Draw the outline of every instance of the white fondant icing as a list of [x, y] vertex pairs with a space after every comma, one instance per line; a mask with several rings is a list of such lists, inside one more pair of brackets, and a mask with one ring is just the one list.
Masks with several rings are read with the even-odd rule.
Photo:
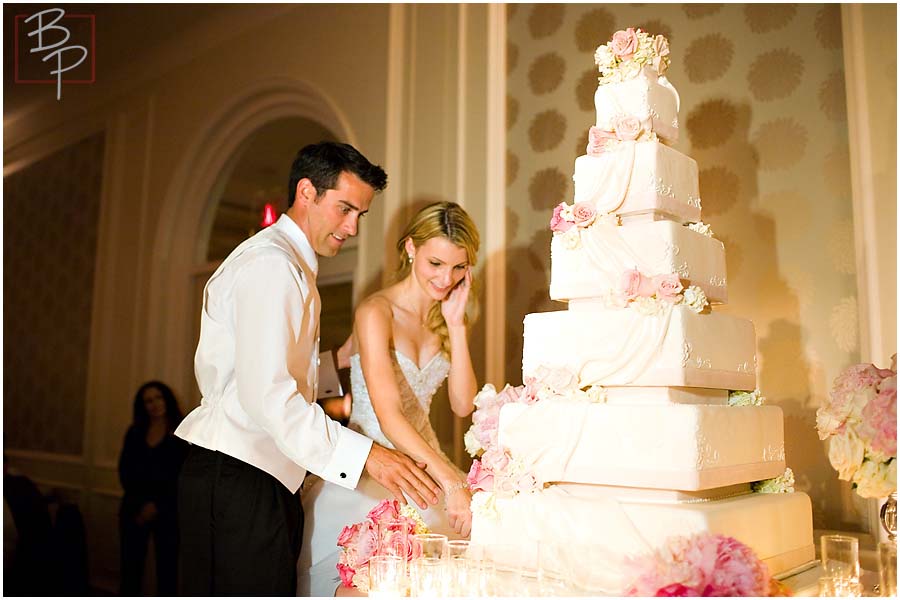
[[727, 303], [727, 289], [724, 284], [726, 269], [724, 246], [720, 241], [703, 235], [671, 221], [663, 220], [619, 226], [599, 222], [581, 231], [579, 248], [568, 249], [562, 234], [554, 234], [551, 243], [551, 272], [550, 297], [555, 300], [602, 297], [605, 293], [619, 289], [623, 272], [635, 268], [648, 276], [675, 273], [682, 277], [684, 286], [697, 285], [702, 288], [711, 303]]
[[565, 368], [579, 375], [579, 387], [632, 385], [717, 388], [728, 390], [751, 390], [756, 388], [756, 373], [738, 372], [737, 365], [752, 360], [755, 350], [755, 333], [751, 321], [717, 313], [699, 314], [684, 306], [673, 306], [656, 315], [644, 315], [633, 309], [606, 309], [595, 303], [570, 303], [569, 310], [528, 314], [524, 321], [523, 376], [528, 377], [540, 367]]

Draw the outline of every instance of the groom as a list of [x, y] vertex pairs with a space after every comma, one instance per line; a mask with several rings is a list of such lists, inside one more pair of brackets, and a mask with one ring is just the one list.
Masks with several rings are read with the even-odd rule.
[[193, 445], [181, 472], [179, 494], [181, 595], [294, 596], [303, 518], [297, 492], [308, 470], [342, 487], [355, 488], [363, 469], [404, 503], [403, 492], [424, 508], [438, 501], [439, 486], [413, 461], [402, 453], [385, 448], [329, 419], [316, 403], [320, 300], [316, 286], [317, 256], [335, 256], [349, 237], [356, 236], [359, 217], [366, 213], [375, 194], [386, 187], [385, 172], [348, 144], [324, 142], [302, 148], [291, 167], [288, 210], [275, 224], [241, 243], [212, 275], [203, 293], [200, 338], [195, 358], [195, 373], [202, 396], [202, 404], [190, 413], [174, 433]]

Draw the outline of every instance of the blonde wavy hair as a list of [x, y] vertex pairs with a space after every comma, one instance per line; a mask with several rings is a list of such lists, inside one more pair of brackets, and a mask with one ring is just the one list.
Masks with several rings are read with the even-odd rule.
[[[400, 237], [396, 245], [399, 255], [399, 262], [396, 277], [398, 281], [410, 274], [412, 265], [405, 249], [406, 240], [410, 238], [417, 249], [428, 240], [437, 237], [443, 237], [466, 251], [469, 268], [476, 266], [480, 237], [476, 226], [464, 209], [454, 202], [443, 201], [426, 206], [413, 217]], [[441, 311], [441, 302], [436, 302], [429, 311], [425, 324], [428, 329], [438, 335], [441, 343], [441, 353], [450, 356], [449, 331]], [[470, 314], [474, 314], [477, 309], [476, 294], [473, 286], [469, 293], [466, 323]]]

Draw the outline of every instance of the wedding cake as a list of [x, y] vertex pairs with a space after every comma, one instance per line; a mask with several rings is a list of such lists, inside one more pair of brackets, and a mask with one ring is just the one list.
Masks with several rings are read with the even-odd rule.
[[708, 532], [730, 536], [751, 547], [773, 575], [784, 574], [814, 559], [811, 504], [806, 494], [793, 491], [790, 471], [785, 470], [783, 416], [780, 407], [763, 405], [757, 387], [756, 335], [751, 321], [716, 312], [714, 306], [728, 302], [724, 246], [701, 220], [697, 162], [668, 145], [678, 140], [679, 94], [665, 76], [670, 54], [665, 38], [630, 29], [618, 33], [594, 54], [601, 75], [595, 96], [596, 125], [590, 128], [587, 153], [574, 161], [574, 202], [557, 205], [551, 219], [551, 298], [568, 304], [567, 310], [526, 315], [524, 323], [523, 387], [481, 390], [466, 445], [478, 457], [468, 479], [474, 491], [472, 543], [495, 549], [496, 559], [536, 565], [539, 553], [555, 546], [600, 549], [595, 568], [608, 570], [600, 586], [617, 593], [627, 584], [616, 561], [660, 547], [671, 536]]

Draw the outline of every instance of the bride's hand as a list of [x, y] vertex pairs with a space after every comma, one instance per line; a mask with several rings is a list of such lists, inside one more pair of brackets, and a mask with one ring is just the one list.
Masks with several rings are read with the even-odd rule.
[[464, 324], [465, 311], [472, 280], [471, 269], [467, 268], [466, 273], [462, 280], [451, 290], [446, 299], [442, 301], [441, 308], [442, 314], [448, 326], [459, 326]]
[[468, 537], [471, 530], [471, 522], [472, 518], [470, 506], [471, 502], [471, 491], [466, 487], [453, 487], [449, 493], [445, 495], [445, 499], [447, 507], [449, 523], [453, 529], [463, 537]]

